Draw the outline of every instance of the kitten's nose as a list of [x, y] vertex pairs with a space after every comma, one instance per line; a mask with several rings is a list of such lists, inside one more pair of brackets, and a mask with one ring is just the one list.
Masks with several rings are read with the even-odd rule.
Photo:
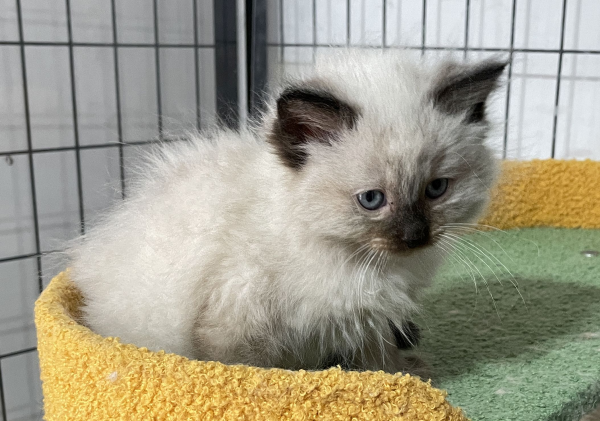
[[406, 244], [407, 247], [412, 249], [427, 244], [429, 240], [429, 226], [422, 224], [415, 224], [407, 229], [402, 237], [402, 241]]
[[428, 242], [428, 237], [424, 237], [420, 238], [412, 239], [408, 240], [404, 240], [405, 244], [410, 248], [415, 248], [424, 245]]
[[422, 206], [421, 207], [418, 203], [411, 206], [407, 206], [402, 213], [402, 220], [400, 224], [400, 239], [408, 248], [413, 249], [428, 243], [430, 239], [430, 233], [429, 224]]

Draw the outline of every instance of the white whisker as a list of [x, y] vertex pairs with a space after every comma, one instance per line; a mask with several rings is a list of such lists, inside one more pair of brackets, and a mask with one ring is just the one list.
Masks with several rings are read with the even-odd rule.
[[[464, 263], [459, 260], [457, 256], [449, 250], [448, 249], [444, 247], [445, 242], [443, 240], [445, 239], [441, 239], [434, 245], [436, 245], [442, 249], [446, 254], [446, 255], [450, 257], [450, 260], [448, 260], [453, 266], [453, 267], [458, 273], [462, 280], [465, 281], [465, 278], [461, 272], [457, 269], [455, 261], [456, 262], [460, 263], [458, 264], [463, 264], [463, 268], [464, 267]], [[474, 282], [476, 295], [478, 295], [478, 286], [476, 282]]]
[[[471, 315], [468, 321], [472, 319], [475, 313], [475, 310], [477, 306], [479, 294], [478, 285], [470, 267], [463, 260], [462, 262], [456, 254], [459, 252], [453, 253], [448, 251], [449, 254], [456, 259], [456, 261], [463, 264], [463, 267], [467, 268], [475, 286], [475, 304]], [[441, 238], [440, 242], [441, 244], [444, 240], [449, 243], [450, 243], [450, 240]], [[463, 274], [460, 274], [462, 280], [464, 280]], [[453, 244], [447, 244], [450, 248]]]
[[[498, 311], [496, 303], [487, 281], [479, 269], [469, 258], [467, 254], [465, 254], [460, 248], [459, 250], [458, 246], [463, 244], [457, 243], [453, 244], [453, 247], [457, 254], [462, 256], [469, 263], [471, 267], [475, 269], [483, 281], [490, 296], [492, 300], [493, 305], [497, 314], [498, 318], [501, 319], [500, 315]], [[451, 237], [447, 237], [446, 233], [439, 234], [439, 235], [448, 239], [455, 240], [457, 239]]]
[[506, 251], [498, 241], [493, 238], [490, 234], [480, 229], [475, 228], [466, 226], [460, 227], [449, 225], [445, 225], [444, 228], [451, 230], [459, 231], [460, 233], [460, 230], [466, 230], [469, 232], [475, 232], [473, 233], [481, 234], [485, 236], [496, 244], [513, 263], [515, 262], [512, 258]]
[[485, 265], [490, 269], [497, 279], [502, 286], [502, 284], [495, 270], [479, 256], [482, 255], [489, 260], [492, 264], [496, 265], [496, 263], [500, 264], [506, 271], [510, 276], [509, 281], [517, 291], [522, 301], [527, 309], [527, 306], [523, 296], [519, 288], [517, 279], [515, 277], [502, 261], [501, 261], [492, 253], [483, 246], [478, 246], [474, 243], [468, 239], [462, 238], [454, 234], [447, 233], [447, 235], [455, 237], [457, 241], [461, 241], [466, 244]]

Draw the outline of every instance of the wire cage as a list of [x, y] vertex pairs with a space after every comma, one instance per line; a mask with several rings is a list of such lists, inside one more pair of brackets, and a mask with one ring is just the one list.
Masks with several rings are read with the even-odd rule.
[[1, 421], [39, 419], [42, 411], [32, 312], [33, 302], [56, 270], [47, 256], [65, 240], [84, 232], [90, 220], [112, 203], [127, 196], [127, 186], [142, 151], [156, 142], [180, 140], [181, 129], [202, 128], [220, 121], [235, 128], [261, 109], [261, 101], [269, 81], [279, 78], [281, 71], [293, 73], [311, 65], [321, 49], [354, 47], [404, 48], [418, 56], [452, 55], [464, 60], [497, 53], [511, 59], [505, 84], [491, 111], [499, 128], [491, 140], [500, 157], [517, 159], [550, 158], [600, 159], [600, 115], [597, 111], [600, 97], [600, 3], [592, 0], [181, 0], [79, 0], [75, 1], [1, 0], [0, 5], [0, 409]]

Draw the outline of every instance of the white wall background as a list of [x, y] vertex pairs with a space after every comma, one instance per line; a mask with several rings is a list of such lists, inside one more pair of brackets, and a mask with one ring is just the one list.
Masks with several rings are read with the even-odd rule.
[[[281, 59], [287, 72], [295, 72], [312, 63], [315, 51], [328, 45], [414, 47], [414, 55], [420, 55], [424, 36], [427, 57], [450, 53], [463, 58], [465, 48], [510, 49], [512, 0], [471, 0], [467, 26], [465, 0], [427, 0], [425, 32], [423, 36], [423, 0], [387, 0], [383, 22], [383, 0], [269, 0], [269, 61], [273, 76]], [[75, 151], [51, 150], [75, 145], [65, 1], [61, 0], [22, 0], [24, 40], [35, 44], [25, 46], [33, 149], [42, 150], [33, 156], [41, 251], [55, 250], [65, 240], [77, 234], [79, 227], [78, 182]], [[73, 47], [79, 140], [81, 146], [113, 145], [105, 148], [83, 149], [80, 154], [84, 215], [87, 222], [121, 196], [114, 64], [112, 13], [110, 0], [72, 0], [73, 42], [86, 44]], [[520, 159], [549, 158], [552, 144], [561, 32], [562, 0], [517, 0], [513, 47], [536, 52], [515, 52], [508, 115], [507, 157]], [[192, 0], [158, 0], [159, 42], [163, 44], [183, 44], [187, 47], [160, 47], [160, 94], [165, 129], [175, 132], [195, 122], [194, 18], [198, 26], [199, 64], [201, 118], [206, 124], [215, 121], [214, 65], [212, 0], [197, 0], [198, 14], [193, 16]], [[591, 54], [563, 53], [559, 103], [556, 128], [556, 158], [600, 158], [600, 0], [568, 0], [563, 43], [566, 50], [594, 50]], [[144, 141], [157, 137], [158, 110], [154, 40], [153, 0], [116, 0], [117, 42], [131, 45], [117, 48], [119, 64], [123, 141]], [[0, 152], [27, 151], [21, 57], [15, 0], [0, 0]], [[0, 260], [36, 253], [28, 154], [0, 155]], [[36, 257], [0, 262], [0, 355], [35, 346], [32, 306], [38, 294]], [[3, 359], [1, 365], [9, 421], [40, 419], [41, 403], [37, 357], [34, 352]], [[492, 142], [501, 154], [508, 89], [499, 92], [492, 112], [500, 127]], [[125, 178], [143, 147], [124, 147]], [[59, 270], [45, 257], [41, 258], [45, 283]], [[468, 58], [475, 58], [492, 52], [467, 51]], [[455, 48], [454, 52], [438, 51], [438, 47]]]

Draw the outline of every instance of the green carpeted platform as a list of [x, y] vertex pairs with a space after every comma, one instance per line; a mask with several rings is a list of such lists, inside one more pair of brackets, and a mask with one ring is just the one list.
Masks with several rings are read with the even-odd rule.
[[[472, 244], [461, 246], [462, 250], [478, 267], [466, 270], [464, 257], [454, 259], [446, 265], [424, 302], [424, 310], [417, 320], [423, 331], [423, 339], [417, 351], [433, 368], [433, 384], [447, 390], [452, 404], [462, 407], [472, 420], [575, 420], [600, 403], [600, 257], [586, 257], [580, 253], [584, 250], [600, 250], [600, 230], [531, 228], [501, 232], [487, 232], [466, 237]], [[519, 285], [523, 300], [511, 283], [511, 277], [502, 265], [492, 260], [479, 261], [474, 245], [488, 249], [511, 271]], [[477, 294], [471, 272], [477, 281]], [[487, 281], [489, 292], [481, 278]]]

